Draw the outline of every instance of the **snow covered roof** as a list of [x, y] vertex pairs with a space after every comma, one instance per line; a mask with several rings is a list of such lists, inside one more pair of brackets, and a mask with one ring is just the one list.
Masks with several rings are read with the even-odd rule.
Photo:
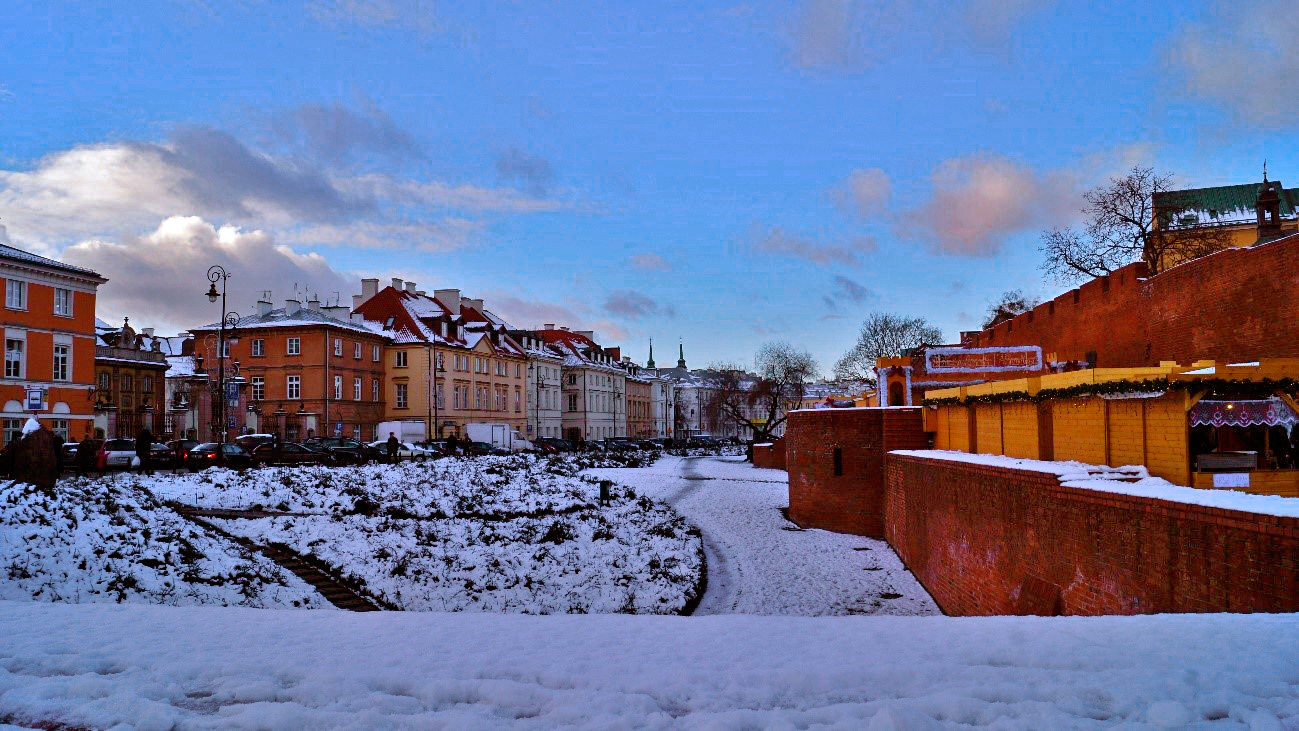
[[85, 268], [72, 265], [22, 250], [6, 244], [0, 244], [0, 259], [23, 264], [41, 266], [105, 281], [108, 281], [95, 271]]
[[1284, 219], [1296, 218], [1296, 208], [1299, 203], [1299, 190], [1293, 189], [1285, 190], [1279, 181], [1271, 181], [1162, 192], [1154, 195], [1153, 202], [1156, 208], [1171, 211], [1174, 219], [1168, 223], [1171, 228], [1181, 228], [1195, 226], [1255, 223], [1257, 219], [1256, 204], [1260, 193], [1265, 185], [1277, 191], [1280, 199], [1280, 216]]
[[391, 287], [381, 290], [360, 305], [356, 310], [365, 320], [368, 325], [389, 336], [397, 343], [428, 343], [472, 349], [490, 336], [491, 348], [509, 355], [524, 357], [525, 353], [521, 346], [506, 334], [507, 327], [502, 319], [463, 303], [456, 315], [436, 297]]
[[[303, 307], [290, 316], [285, 308], [275, 309], [264, 315], [255, 314], [242, 317], [235, 323], [235, 327], [245, 330], [251, 330], [282, 327], [303, 327], [326, 326], [368, 334], [389, 337], [388, 333], [370, 323], [339, 319], [319, 310]], [[193, 332], [218, 330], [221, 323], [213, 323], [204, 326], [193, 328]]]

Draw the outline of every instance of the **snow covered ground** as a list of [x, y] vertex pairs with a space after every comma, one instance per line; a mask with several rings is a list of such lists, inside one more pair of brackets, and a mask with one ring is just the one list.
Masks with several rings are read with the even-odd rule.
[[788, 505], [788, 477], [785, 471], [755, 468], [738, 457], [683, 458], [668, 456], [643, 469], [592, 469], [586, 473], [633, 487], [637, 492], [669, 503], [702, 531], [708, 563], [708, 588], [696, 614], [838, 615], [853, 614], [938, 614], [937, 606], [884, 541], [817, 530], [801, 530], [782, 516], [780, 509]]
[[210, 604], [261, 607], [330, 607], [329, 603], [309, 585], [265, 557], [193, 525], [145, 492], [122, 482], [72, 479], [61, 481], [51, 495], [25, 484], [0, 482], [0, 598], [63, 602], [135, 602], [179, 605]]
[[1280, 730], [1299, 726], [1299, 617], [1292, 615], [1178, 615], [1090, 618], [524, 616], [474, 613], [354, 613], [0, 602], [0, 722], [150, 729], [585, 728], [711, 729], [818, 728], [921, 731], [942, 728], [1056, 729], [1161, 728]]
[[122, 476], [122, 483], [138, 483], [169, 499], [203, 508], [292, 510], [294, 515], [253, 519], [212, 520], [225, 530], [261, 545], [284, 544], [297, 553], [319, 559], [337, 575], [402, 609], [421, 611], [498, 611], [532, 613], [679, 613], [695, 598], [703, 564], [700, 537], [671, 508], [615, 486], [608, 505], [600, 505], [600, 481], [577, 475], [587, 465], [644, 460], [616, 455], [577, 459], [518, 457], [455, 459], [393, 465], [248, 470], [243, 472], [212, 470], [194, 475]]

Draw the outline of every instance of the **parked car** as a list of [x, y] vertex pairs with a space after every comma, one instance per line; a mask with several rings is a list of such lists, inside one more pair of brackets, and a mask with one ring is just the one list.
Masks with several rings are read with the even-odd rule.
[[573, 445], [562, 438], [546, 437], [535, 439], [534, 442], [540, 447], [545, 446], [541, 451], [550, 453], [561, 452], [568, 452], [573, 451]]
[[511, 455], [510, 451], [487, 442], [473, 441], [466, 441], [461, 443], [466, 454], [473, 456], [485, 456], [489, 455], [498, 456]]
[[258, 467], [271, 465], [280, 466], [313, 465], [325, 465], [333, 462], [333, 457], [327, 452], [315, 450], [301, 444], [292, 442], [283, 442], [277, 452], [274, 443], [262, 443], [252, 449], [249, 453], [252, 466]]
[[180, 439], [167, 442], [167, 446], [172, 449], [175, 454], [180, 466], [184, 466], [190, 450], [200, 444], [199, 440], [185, 439]]
[[[407, 442], [399, 442], [397, 453], [398, 459], [424, 459], [442, 455], [442, 453]], [[367, 446], [377, 450], [383, 455], [382, 459], [387, 459], [387, 444], [386, 440], [380, 440], [369, 443]]]
[[135, 439], [110, 439], [104, 441], [100, 447], [97, 458], [97, 468], [101, 470], [118, 469], [130, 469], [136, 457]]
[[262, 444], [269, 443], [273, 443], [275, 438], [273, 434], [259, 433], [255, 434], [240, 435], [232, 441], [243, 450], [250, 453], [253, 449]]
[[640, 447], [629, 440], [621, 438], [609, 438], [604, 440], [604, 444], [606, 451], [621, 452], [635, 451]]
[[367, 445], [353, 439], [341, 437], [313, 437], [306, 440], [301, 444], [311, 449], [328, 453], [333, 459], [336, 464], [363, 464], [378, 457], [370, 449], [371, 445]]
[[544, 454], [556, 454], [563, 450], [555, 443], [557, 440], [539, 437], [533, 440], [534, 450], [539, 453]]
[[631, 441], [639, 446], [639, 448], [647, 450], [659, 450], [664, 449], [662, 445], [651, 439], [636, 439]]
[[183, 466], [187, 468], [192, 472], [196, 472], [220, 464], [217, 457], [219, 445], [221, 446], [225, 466], [235, 469], [243, 469], [251, 466], [251, 459], [248, 453], [236, 444], [227, 443], [223, 445], [213, 442], [195, 444], [193, 448], [186, 453]]
[[154, 469], [174, 469], [178, 466], [180, 461], [172, 448], [162, 443], [155, 443], [151, 445], [150, 456], [150, 467]]
[[435, 440], [426, 440], [415, 442], [414, 445], [429, 452], [431, 457], [441, 457], [450, 455], [451, 451], [446, 439], [437, 439]]

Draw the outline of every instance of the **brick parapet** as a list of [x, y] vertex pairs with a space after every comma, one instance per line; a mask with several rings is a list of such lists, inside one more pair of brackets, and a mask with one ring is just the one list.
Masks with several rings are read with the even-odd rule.
[[1025, 614], [1129, 614], [1167, 612], [1299, 612], [1299, 520], [1063, 486], [1053, 474], [902, 455], [885, 457], [884, 536], [946, 613], [960, 615]]

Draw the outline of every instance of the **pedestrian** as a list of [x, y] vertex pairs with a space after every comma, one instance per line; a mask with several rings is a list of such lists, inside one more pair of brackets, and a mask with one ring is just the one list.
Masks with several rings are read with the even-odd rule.
[[141, 472], [149, 475], [153, 474], [151, 463], [151, 454], [153, 442], [152, 435], [148, 429], [144, 427], [139, 433], [136, 442], [136, 455], [139, 461], [139, 467]]
[[458, 437], [453, 432], [446, 440], [447, 453], [450, 455], [458, 455]]
[[272, 451], [272, 459], [273, 463], [278, 464], [282, 462], [282, 453], [283, 443], [281, 435], [279, 431], [275, 431], [273, 436]]
[[401, 444], [392, 431], [386, 442], [387, 455], [390, 463], [396, 463], [399, 458], [398, 451]]
[[77, 445], [75, 463], [78, 476], [84, 477], [90, 471], [96, 467], [97, 450], [96, 445], [88, 431]]

